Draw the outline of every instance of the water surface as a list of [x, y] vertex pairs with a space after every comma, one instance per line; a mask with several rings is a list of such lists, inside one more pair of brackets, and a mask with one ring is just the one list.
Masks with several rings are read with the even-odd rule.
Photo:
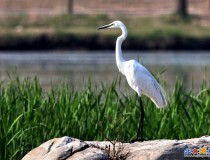
[[[90, 77], [94, 83], [99, 84], [102, 82], [108, 86], [116, 77], [120, 77], [121, 75], [118, 71], [115, 61], [115, 55], [113, 51], [97, 51], [93, 52], [79, 51], [68, 51], [42, 52], [38, 51], [34, 52], [18, 52], [0, 52], [0, 80], [8, 81], [9, 79], [8, 72], [11, 77], [18, 76], [21, 78], [26, 77], [32, 77], [36, 76], [40, 79], [41, 83], [45, 89], [50, 88], [51, 84], [58, 86], [64, 82], [68, 82], [70, 87], [75, 88], [82, 88], [86, 86], [86, 82]], [[123, 52], [125, 59], [137, 59], [151, 71], [151, 72], [159, 77], [162, 84], [166, 84], [166, 89], [171, 91], [174, 87], [177, 76], [178, 77], [184, 80], [185, 87], [189, 89], [193, 86], [196, 90], [201, 84], [204, 78], [210, 83], [210, 55], [206, 52], [195, 52], [191, 53], [187, 52], [175, 52], [172, 51], [168, 52]], [[125, 79], [122, 78], [124, 84]]]

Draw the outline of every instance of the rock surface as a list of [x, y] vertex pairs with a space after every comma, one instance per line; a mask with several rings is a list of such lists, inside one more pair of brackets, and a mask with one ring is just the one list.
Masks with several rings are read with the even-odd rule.
[[[200, 138], [196, 138], [184, 140], [157, 140], [140, 142], [130, 143], [111, 142], [83, 141], [65, 136], [66, 137], [52, 139], [44, 143], [38, 147], [34, 149], [24, 156], [22, 160], [90, 160], [88, 159], [95, 160], [119, 159], [134, 160], [185, 160], [184, 153], [185, 148], [191, 148], [191, 149], [195, 148], [199, 150], [199, 148], [210, 148], [210, 136], [204, 136]], [[208, 159], [210, 158], [210, 154], [206, 153], [206, 156], [204, 153], [202, 160]], [[187, 158], [188, 160], [193, 159], [198, 159], [200, 158], [190, 157], [192, 158]]]
[[108, 159], [108, 157], [101, 149], [90, 147], [87, 143], [74, 138], [72, 138], [65, 136], [66, 137], [59, 138], [55, 138], [44, 143], [38, 147], [29, 152], [29, 153], [22, 158], [22, 160], [69, 160], [90, 158], [91, 159]]

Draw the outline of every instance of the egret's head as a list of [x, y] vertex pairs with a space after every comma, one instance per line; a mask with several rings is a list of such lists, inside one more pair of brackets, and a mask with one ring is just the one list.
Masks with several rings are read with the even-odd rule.
[[120, 21], [115, 21], [111, 23], [110, 24], [99, 27], [98, 30], [100, 29], [111, 28], [118, 28], [125, 27], [125, 25]]

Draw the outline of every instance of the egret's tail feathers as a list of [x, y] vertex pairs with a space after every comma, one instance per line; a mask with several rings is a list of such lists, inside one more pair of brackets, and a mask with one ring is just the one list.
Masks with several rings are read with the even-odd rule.
[[156, 101], [156, 100], [151, 98], [151, 99], [155, 104], [157, 108], [166, 108], [167, 106], [167, 101], [165, 95], [163, 99], [161, 100], [163, 101]]
[[151, 87], [151, 92], [145, 93], [145, 95], [147, 95], [155, 104], [157, 108], [165, 108], [167, 105], [167, 100], [165, 92], [161, 86], [159, 85], [157, 81], [154, 81], [153, 85], [155, 86]]
[[154, 83], [155, 89], [156, 87], [157, 94], [156, 98], [151, 97], [152, 101], [154, 102], [158, 109], [159, 108], [165, 108], [167, 105], [167, 101], [166, 94], [162, 87], [157, 83]]

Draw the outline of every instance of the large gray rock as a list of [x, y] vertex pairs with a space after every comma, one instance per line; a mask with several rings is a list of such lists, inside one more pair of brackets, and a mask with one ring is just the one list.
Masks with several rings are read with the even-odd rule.
[[[141, 159], [142, 160], [182, 160], [186, 159], [184, 156], [184, 150], [187, 148], [195, 148], [200, 149], [198, 148], [206, 147], [206, 148], [210, 147], [210, 136], [202, 136], [204, 137], [184, 140], [157, 140], [140, 142], [130, 143], [110, 142], [106, 142], [88, 141], [84, 142], [77, 139], [72, 138], [68, 137], [56, 138], [48, 141], [44, 143], [27, 154], [22, 160], [90, 160], [97, 160], [116, 159], [137, 160]], [[206, 158], [202, 158], [202, 160], [208, 159], [207, 155], [202, 155]], [[199, 160], [199, 158], [187, 158], [188, 160], [193, 159]]]
[[103, 151], [97, 148], [94, 148], [88, 145], [87, 143], [74, 138], [72, 138], [65, 136], [66, 137], [59, 138], [55, 138], [44, 143], [38, 147], [29, 152], [29, 153], [22, 158], [22, 160], [69, 160], [74, 160], [85, 159], [86, 157], [90, 159], [108, 159], [108, 157], [106, 153], [102, 152]]

